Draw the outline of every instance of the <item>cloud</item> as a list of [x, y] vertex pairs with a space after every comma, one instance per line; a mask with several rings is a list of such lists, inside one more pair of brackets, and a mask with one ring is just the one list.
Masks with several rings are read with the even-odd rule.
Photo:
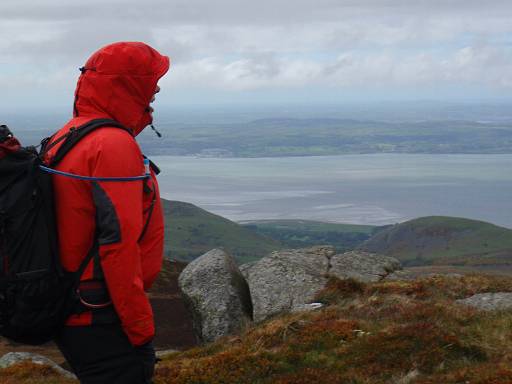
[[143, 2], [136, 0], [90, 0], [86, 2], [72, 2], [64, 0], [45, 0], [44, 2], [31, 0], [3, 0], [0, 8], [3, 19], [62, 21], [98, 20], [100, 24], [106, 20], [113, 21], [112, 16], [129, 21], [152, 21], [154, 25], [171, 24], [187, 25], [196, 24], [224, 25], [228, 24], [241, 25], [268, 25], [334, 21], [345, 21], [354, 17], [366, 19], [372, 17], [392, 19], [403, 19], [413, 15], [419, 15], [424, 18], [432, 16], [447, 15], [463, 17], [468, 15], [484, 17], [495, 16], [505, 17], [512, 7], [509, 1], [489, 1], [483, 6], [481, 0], [420, 0], [416, 1], [388, 0], [270, 0], [251, 1], [229, 0], [150, 0]]
[[467, 83], [478, 84], [485, 84], [492, 87], [509, 87], [512, 80], [512, 51], [505, 51], [489, 46], [482, 45], [462, 47], [442, 57], [432, 53], [417, 53], [396, 55], [392, 52], [379, 52], [363, 53], [356, 51], [346, 52], [331, 60], [298, 59], [282, 58], [275, 54], [255, 55], [246, 58], [229, 61], [213, 57], [192, 61], [185, 64], [176, 64], [173, 75], [163, 80], [165, 84], [171, 87], [203, 87], [226, 88], [240, 90], [287, 87], [294, 88], [310, 85], [330, 87], [359, 86], [363, 87], [380, 86], [418, 86], [436, 83], [450, 83], [454, 85]]
[[422, 89], [467, 86], [501, 92], [512, 87], [511, 68], [512, 49], [508, 37], [512, 31], [512, 3], [505, 1], [491, 1], [484, 4], [475, 0], [435, 0], [408, 2], [400, 0], [268, 0], [252, 1], [230, 0], [156, 0], [145, 2], [137, 0], [91, 0], [85, 3], [60, 0], [32, 1], [24, 0], [0, 2], [0, 86], [18, 90], [18, 94], [44, 92], [50, 95], [71, 95], [77, 75], [76, 69], [98, 48], [113, 41], [128, 40], [145, 41], [172, 57], [173, 67], [163, 83], [175, 90], [196, 90], [233, 93], [257, 90], [300, 92], [307, 96], [309, 87], [322, 87], [327, 90], [353, 88], [367, 89], [388, 88], [391, 93], [409, 92], [416, 87], [419, 93]]

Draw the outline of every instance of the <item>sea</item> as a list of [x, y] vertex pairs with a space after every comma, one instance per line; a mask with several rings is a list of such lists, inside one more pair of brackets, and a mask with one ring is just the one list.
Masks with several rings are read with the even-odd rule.
[[342, 223], [381, 225], [397, 223], [419, 217], [435, 215], [462, 217], [490, 222], [502, 226], [512, 228], [512, 155], [466, 154], [443, 155], [439, 154], [358, 154], [352, 155], [267, 158], [222, 158], [170, 156], [155, 156], [151, 158], [161, 169], [159, 180], [162, 197], [191, 203], [236, 222], [276, 219], [298, 219]]
[[[188, 202], [237, 222], [272, 219], [298, 219], [345, 223], [380, 225], [396, 223], [423, 216], [435, 215], [454, 216], [487, 221], [499, 225], [512, 228], [512, 154], [357, 154], [353, 155], [256, 158], [214, 158], [191, 156], [151, 156], [162, 170], [159, 179], [163, 198]], [[372, 119], [388, 121], [426, 118], [475, 119], [512, 123], [509, 105], [439, 106], [433, 109], [420, 103], [405, 110], [401, 104], [394, 109], [388, 105], [377, 115], [367, 114], [377, 109], [373, 106], [364, 110], [364, 115]], [[33, 112], [9, 116], [4, 114], [2, 122], [6, 122], [18, 129], [17, 134], [24, 143], [36, 144], [40, 138], [52, 132], [48, 127], [59, 127], [67, 118], [53, 114], [38, 115]], [[173, 113], [163, 119], [163, 125], [202, 121], [222, 123], [226, 116], [232, 116], [233, 121], [249, 121], [257, 117], [283, 115], [283, 110], [266, 112], [258, 111], [248, 115], [219, 112], [217, 116], [210, 111], [203, 116], [199, 113]], [[308, 117], [331, 116], [333, 111], [318, 110], [318, 116], [297, 116], [298, 110], [293, 110], [290, 116]], [[338, 117], [360, 118], [361, 110], [351, 117], [346, 111]]]

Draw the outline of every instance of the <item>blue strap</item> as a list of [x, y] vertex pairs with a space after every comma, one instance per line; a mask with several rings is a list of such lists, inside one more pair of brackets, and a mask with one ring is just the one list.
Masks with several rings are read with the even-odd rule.
[[143, 180], [150, 177], [150, 174], [146, 173], [145, 175], [140, 176], [118, 177], [96, 177], [84, 176], [65, 172], [54, 169], [42, 165], [38, 165], [40, 169], [51, 174], [63, 176], [76, 179], [90, 181], [102, 181], [115, 182], [132, 181]]

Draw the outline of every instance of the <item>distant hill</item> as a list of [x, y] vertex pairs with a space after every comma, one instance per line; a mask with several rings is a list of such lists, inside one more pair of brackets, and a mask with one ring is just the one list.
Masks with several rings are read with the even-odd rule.
[[481, 221], [451, 217], [433, 216], [416, 219], [388, 227], [380, 231], [360, 246], [362, 250], [380, 253], [398, 258], [406, 265], [450, 264], [461, 265], [512, 264], [512, 230]]
[[308, 220], [259, 220], [239, 224], [186, 202], [163, 200], [166, 223], [166, 236], [165, 253], [167, 258], [184, 261], [190, 261], [214, 248], [221, 247], [233, 254], [240, 264], [256, 260], [273, 251], [285, 248], [298, 248], [321, 244], [327, 244], [336, 247], [338, 252], [344, 252], [355, 248], [396, 257], [406, 266], [417, 266], [437, 264], [454, 265], [489, 265], [512, 264], [512, 230], [481, 221], [452, 217], [435, 216], [420, 218], [394, 225], [381, 227], [345, 224], [328, 223]]
[[217, 124], [168, 125], [162, 124], [160, 128], [167, 134], [159, 140], [155, 140], [149, 131], [137, 137], [146, 153], [153, 155], [192, 155], [216, 157], [272, 157], [380, 153], [487, 153], [491, 154], [504, 153], [512, 153], [512, 127], [509, 123], [449, 120], [398, 122], [319, 118], [305, 119], [281, 118], [268, 118], [248, 122]]
[[322, 222], [309, 220], [259, 220], [242, 223], [243, 226], [254, 231], [259, 234], [272, 238], [280, 242], [287, 247], [292, 248], [302, 248], [322, 244], [326, 244], [334, 246], [338, 252], [342, 253], [355, 248], [371, 237], [379, 228], [374, 226], [333, 223]]
[[214, 248], [222, 247], [233, 255], [239, 263], [243, 263], [256, 260], [273, 251], [284, 248], [282, 244], [268, 237], [261, 235], [225, 218], [207, 211], [189, 203], [177, 201], [170, 201], [162, 199], [166, 223], [165, 234], [165, 254], [167, 258], [189, 261]]

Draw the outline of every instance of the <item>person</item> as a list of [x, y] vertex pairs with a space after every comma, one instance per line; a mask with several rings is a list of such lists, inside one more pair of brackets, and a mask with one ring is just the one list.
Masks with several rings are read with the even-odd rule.
[[[92, 252], [92, 259], [82, 275], [77, 293], [81, 303], [69, 318], [55, 341], [64, 356], [82, 383], [151, 383], [155, 361], [155, 354], [152, 342], [155, 331], [152, 309], [146, 293], [159, 273], [162, 264], [164, 228], [158, 185], [155, 174], [156, 167], [152, 167], [150, 177], [143, 180], [120, 182], [78, 180], [57, 175], [52, 175], [61, 262], [66, 271], [76, 271], [87, 255]], [[170, 60], [148, 45], [138, 42], [120, 42], [105, 46], [92, 55], [81, 70], [75, 93], [73, 118], [49, 140], [52, 144], [72, 129], [98, 118], [113, 119], [129, 130], [108, 126], [96, 129], [78, 142], [57, 166], [57, 170], [92, 177], [119, 177], [143, 175], [145, 171], [143, 155], [134, 137], [153, 121], [151, 104], [159, 90], [158, 81], [169, 70]], [[50, 162], [60, 146], [55, 144], [44, 157]]]

